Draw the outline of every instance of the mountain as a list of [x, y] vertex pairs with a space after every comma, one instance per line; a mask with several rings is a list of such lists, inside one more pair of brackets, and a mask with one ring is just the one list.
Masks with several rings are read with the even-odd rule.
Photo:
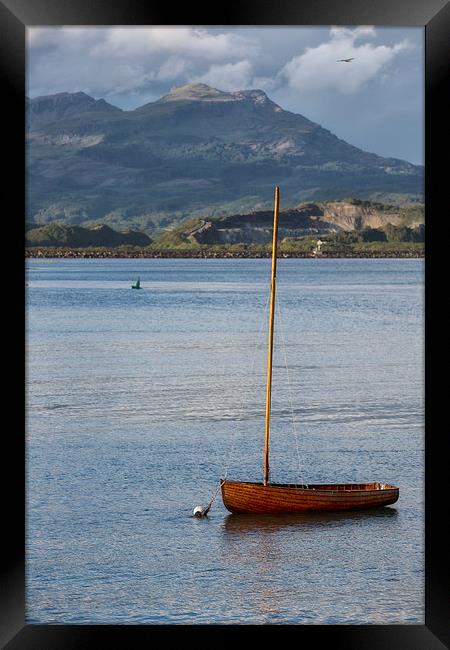
[[51, 123], [68, 117], [82, 113], [99, 112], [123, 112], [118, 108], [113, 106], [102, 99], [96, 100], [83, 92], [71, 93], [64, 92], [49, 96], [37, 97], [33, 99], [27, 98], [26, 104], [27, 106], [27, 130], [34, 130]]
[[280, 185], [282, 206], [295, 208], [302, 202], [354, 197], [399, 203], [411, 200], [423, 200], [423, 168], [401, 160], [383, 157], [363, 151], [334, 136], [331, 132], [302, 116], [282, 109], [261, 90], [224, 92], [199, 83], [173, 88], [165, 97], [131, 111], [124, 111], [82, 93], [64, 93], [27, 100], [27, 219], [39, 223], [57, 221], [74, 224], [106, 223], [113, 227], [132, 227], [151, 233], [163, 231], [190, 217], [208, 218], [268, 209], [272, 206], [274, 185]]

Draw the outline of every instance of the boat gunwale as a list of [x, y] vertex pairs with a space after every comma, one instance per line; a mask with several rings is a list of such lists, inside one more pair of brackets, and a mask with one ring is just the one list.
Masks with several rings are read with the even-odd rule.
[[263, 482], [240, 481], [235, 481], [223, 480], [222, 485], [222, 492], [225, 485], [260, 487], [266, 489], [274, 488], [281, 489], [293, 489], [308, 492], [312, 492], [316, 494], [323, 493], [328, 495], [332, 494], [353, 493], [362, 493], [366, 494], [371, 492], [376, 493], [394, 491], [399, 492], [399, 487], [386, 483], [379, 482], [359, 483], [343, 483], [323, 484], [296, 484], [270, 483], [265, 486]]

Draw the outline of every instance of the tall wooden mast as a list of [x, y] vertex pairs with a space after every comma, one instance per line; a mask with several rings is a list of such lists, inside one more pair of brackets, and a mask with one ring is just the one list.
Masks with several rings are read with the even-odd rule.
[[276, 280], [277, 250], [278, 221], [279, 203], [279, 189], [278, 185], [275, 190], [273, 233], [272, 254], [272, 265], [271, 284], [270, 305], [269, 328], [268, 361], [266, 399], [265, 439], [264, 454], [264, 485], [267, 485], [269, 481], [269, 449], [270, 427], [271, 398], [272, 376], [273, 343], [275, 302]]

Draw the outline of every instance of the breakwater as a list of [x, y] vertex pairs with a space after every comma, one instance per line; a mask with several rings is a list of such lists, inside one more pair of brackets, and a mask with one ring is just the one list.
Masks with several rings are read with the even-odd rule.
[[[152, 250], [146, 248], [129, 250], [105, 249], [68, 248], [58, 247], [31, 247], [25, 249], [25, 258], [98, 258], [102, 259], [119, 258], [152, 258], [156, 259], [173, 258], [230, 258], [234, 259], [245, 258], [270, 258], [272, 252], [266, 251], [242, 250], [238, 251], [220, 251], [209, 249], [187, 250], [182, 249]], [[379, 249], [325, 251], [318, 255], [305, 251], [299, 251], [279, 252], [279, 258], [312, 258], [316, 257], [325, 258], [421, 258], [425, 256], [425, 252], [424, 248], [392, 249], [383, 250]]]

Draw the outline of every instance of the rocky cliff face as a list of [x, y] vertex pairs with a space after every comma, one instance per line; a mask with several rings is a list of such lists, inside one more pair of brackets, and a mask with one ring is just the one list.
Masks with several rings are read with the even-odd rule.
[[67, 93], [27, 100], [27, 122], [28, 218], [40, 223], [55, 221], [78, 224], [103, 222], [116, 227], [130, 226], [151, 232], [192, 216], [207, 217], [271, 208], [274, 184], [281, 185], [282, 207], [294, 206], [305, 200], [341, 199], [350, 196], [367, 198], [380, 193], [404, 199], [406, 195], [420, 199], [423, 191], [423, 169], [401, 160], [384, 158], [361, 150], [341, 140], [319, 125], [302, 116], [283, 110], [260, 90], [227, 93], [202, 84], [191, 84], [174, 89], [159, 100], [132, 111], [123, 111], [83, 93]]
[[[338, 229], [347, 231], [356, 230], [361, 230], [365, 228], [380, 228], [384, 226], [388, 223], [395, 225], [403, 225], [405, 222], [405, 215], [403, 210], [393, 207], [377, 206], [361, 203], [357, 204], [344, 201], [342, 202], [327, 202], [323, 207], [323, 219]], [[416, 221], [410, 221], [408, 225], [415, 227], [424, 222], [419, 216]]]
[[[322, 236], [341, 231], [359, 231], [369, 228], [381, 228], [389, 224], [415, 227], [424, 222], [423, 211], [415, 210], [413, 214], [408, 210], [366, 202], [344, 202], [310, 203], [296, 209], [280, 212], [279, 225], [279, 240], [286, 238], [298, 238], [306, 236]], [[273, 211], [262, 211], [244, 215], [235, 215], [212, 220], [202, 220], [198, 223], [185, 229], [183, 234], [186, 240], [202, 244], [257, 243], [270, 243], [272, 239]]]

